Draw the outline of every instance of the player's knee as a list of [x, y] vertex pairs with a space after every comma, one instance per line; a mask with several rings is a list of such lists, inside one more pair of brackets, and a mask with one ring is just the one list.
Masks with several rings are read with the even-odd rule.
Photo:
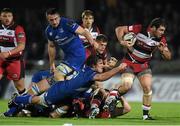
[[121, 77], [121, 83], [124, 85], [129, 87], [130, 86], [131, 87], [133, 83], [133, 77], [125, 76], [123, 77]]
[[147, 96], [151, 96], [152, 94], [152, 90], [151, 90], [147, 92], [143, 92], [145, 93], [142, 95]]
[[122, 88], [124, 92], [126, 92], [130, 89], [131, 89], [133, 82], [133, 77], [122, 77], [121, 81], [122, 85], [120, 86], [121, 90]]
[[143, 87], [143, 93], [146, 94], [152, 94], [152, 90], [151, 87], [150, 87], [146, 86], [148, 87]]

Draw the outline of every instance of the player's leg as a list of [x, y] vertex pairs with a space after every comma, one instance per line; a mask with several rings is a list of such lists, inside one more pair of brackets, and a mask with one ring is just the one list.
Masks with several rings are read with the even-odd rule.
[[150, 69], [148, 69], [138, 74], [138, 78], [142, 87], [143, 91], [143, 103], [142, 107], [143, 111], [143, 119], [145, 120], [149, 120], [153, 119], [149, 116], [149, 110], [151, 109], [152, 95], [152, 74]]
[[123, 73], [121, 76], [121, 82], [119, 83], [121, 83], [118, 88], [118, 91], [121, 96], [128, 92], [132, 87], [134, 81], [135, 75], [132, 73]]
[[25, 71], [24, 62], [20, 60], [16, 60], [14, 61], [8, 62], [8, 64], [6, 68], [7, 76], [8, 79], [13, 80], [15, 86], [18, 91], [18, 92], [20, 95], [25, 93], [26, 92], [24, 80], [25, 75]]
[[67, 64], [63, 63], [60, 63], [56, 68], [54, 72], [54, 79], [53, 77], [54, 81], [60, 81], [69, 80], [75, 77], [76, 77], [78, 72], [76, 71], [71, 67]]
[[29, 94], [34, 95], [38, 95], [46, 91], [50, 88], [50, 83], [49, 85], [48, 79], [44, 79], [38, 82], [39, 83], [34, 83], [31, 88], [27, 91], [28, 93]]
[[101, 105], [102, 101], [107, 94], [105, 90], [102, 88], [98, 88], [100, 89], [96, 89], [94, 92], [90, 102], [90, 108], [89, 119], [93, 119], [98, 115], [100, 111], [99, 106]]
[[135, 75], [132, 73], [123, 73], [121, 76], [121, 83], [118, 88], [118, 89], [110, 91], [110, 92], [107, 98], [106, 98], [104, 107], [105, 109], [109, 108], [111, 112], [111, 109], [114, 110], [117, 100], [118, 97], [123, 95], [128, 92], [131, 88], [134, 80]]

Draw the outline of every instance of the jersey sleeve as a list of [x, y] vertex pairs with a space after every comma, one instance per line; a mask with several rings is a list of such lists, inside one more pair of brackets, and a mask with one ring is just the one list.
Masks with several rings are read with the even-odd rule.
[[96, 72], [89, 67], [86, 67], [85, 71], [86, 71], [84, 75], [85, 75], [85, 78], [87, 82], [92, 81], [93, 81], [94, 76], [98, 73]]
[[132, 25], [128, 26], [128, 32], [134, 32], [136, 34], [140, 32], [141, 32], [142, 28], [142, 25], [138, 24], [136, 25]]
[[74, 33], [77, 29], [79, 26], [74, 20], [70, 19], [66, 19], [65, 21], [65, 25], [64, 25], [67, 30], [69, 30], [69, 31]]
[[17, 42], [21, 42], [25, 43], [26, 41], [26, 37], [23, 27], [19, 26], [17, 26], [15, 30], [15, 34]]

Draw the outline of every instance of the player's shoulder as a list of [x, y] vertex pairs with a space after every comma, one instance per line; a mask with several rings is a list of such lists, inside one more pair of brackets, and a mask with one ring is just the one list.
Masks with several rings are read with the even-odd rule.
[[15, 24], [11, 26], [11, 29], [15, 29], [15, 31], [24, 31], [24, 30], [23, 26], [15, 23]]
[[65, 17], [61, 17], [61, 21], [59, 22], [63, 23], [67, 23], [73, 21], [73, 19]]

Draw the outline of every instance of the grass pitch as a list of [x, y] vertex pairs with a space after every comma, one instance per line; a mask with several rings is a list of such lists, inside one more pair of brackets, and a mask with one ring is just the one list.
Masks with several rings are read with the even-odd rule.
[[[77, 119], [71, 118], [62, 118], [56, 119], [33, 117], [35, 118], [29, 117], [12, 117], [8, 118], [0, 117], [0, 125], [56, 125], [60, 126], [66, 123], [73, 124], [73, 126], [81, 125], [84, 126], [88, 125], [91, 126], [103, 126], [107, 125], [111, 126], [116, 125], [180, 125], [180, 103], [153, 103], [152, 109], [151, 112], [152, 117], [156, 119], [154, 120], [148, 120], [144, 121], [142, 120], [142, 116], [141, 103], [137, 102], [130, 102], [130, 104], [132, 107], [132, 111], [129, 113], [123, 116], [113, 119], [89, 119], [81, 118]], [[1, 113], [7, 110], [7, 101], [1, 100], [0, 101], [0, 113]]]

